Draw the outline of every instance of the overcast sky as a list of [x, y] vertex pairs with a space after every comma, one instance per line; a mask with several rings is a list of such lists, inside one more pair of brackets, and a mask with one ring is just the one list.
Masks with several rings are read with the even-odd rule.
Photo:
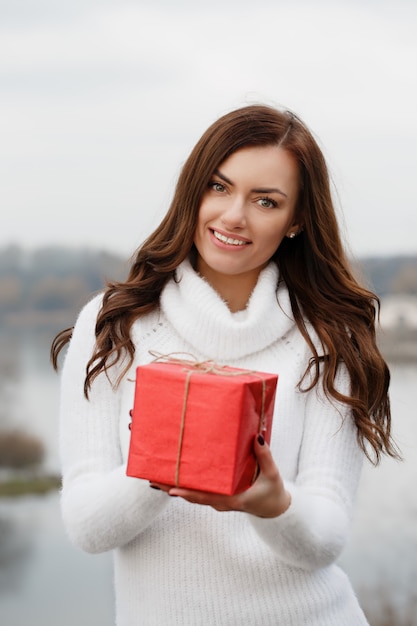
[[284, 106], [301, 116], [319, 140], [329, 164], [337, 192], [344, 232], [354, 255], [417, 253], [417, 78], [417, 3], [413, 0], [303, 0], [212, 0], [203, 3], [196, 0], [0, 0], [0, 194], [1, 212], [0, 247], [13, 242], [33, 248], [42, 245], [90, 246], [113, 251], [128, 257], [157, 224], [167, 209], [180, 168], [197, 139], [212, 121], [233, 108], [255, 102]]

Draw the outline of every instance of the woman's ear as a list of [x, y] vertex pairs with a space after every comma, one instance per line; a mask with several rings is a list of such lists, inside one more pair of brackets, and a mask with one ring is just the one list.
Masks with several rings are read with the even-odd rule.
[[286, 238], [292, 239], [302, 232], [303, 228], [301, 224], [295, 223], [291, 225], [286, 234]]

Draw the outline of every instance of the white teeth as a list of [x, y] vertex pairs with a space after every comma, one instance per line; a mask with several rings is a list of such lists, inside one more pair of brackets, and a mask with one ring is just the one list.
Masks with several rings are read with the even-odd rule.
[[221, 234], [216, 231], [213, 231], [214, 236], [219, 240], [227, 244], [241, 246], [246, 244], [247, 242], [240, 240], [239, 240], [232, 238], [227, 237]]

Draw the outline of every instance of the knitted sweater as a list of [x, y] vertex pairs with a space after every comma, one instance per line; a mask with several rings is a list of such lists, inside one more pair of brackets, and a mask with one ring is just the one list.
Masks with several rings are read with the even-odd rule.
[[[93, 351], [95, 321], [103, 297], [97, 296], [84, 307], [76, 323], [62, 372], [60, 438], [63, 474], [62, 515], [72, 542], [91, 553], [114, 550], [117, 626], [277, 626], [360, 626], [367, 623], [345, 574], [335, 563], [346, 542], [363, 456], [358, 444], [352, 418], [344, 405], [328, 402], [319, 386], [304, 394], [296, 388], [311, 354], [293, 320], [288, 293], [283, 284], [277, 291], [278, 271], [273, 262], [262, 271], [246, 309], [232, 314], [218, 295], [185, 261], [177, 270], [178, 281], [171, 280], [162, 291], [159, 308], [136, 321], [131, 332], [136, 349], [134, 364], [116, 390], [110, 385], [117, 372], [99, 376], [93, 383], [89, 402], [82, 396], [86, 363]], [[153, 360], [149, 350], [161, 353], [188, 352], [201, 359], [279, 374], [271, 447], [272, 453], [292, 497], [290, 508], [277, 518], [266, 519], [239, 512], [218, 512], [210, 507], [191, 504], [150, 488], [147, 481], [125, 476], [129, 442], [129, 412], [133, 405], [135, 367]], [[343, 368], [336, 381], [341, 391], [349, 389], [349, 379]]]

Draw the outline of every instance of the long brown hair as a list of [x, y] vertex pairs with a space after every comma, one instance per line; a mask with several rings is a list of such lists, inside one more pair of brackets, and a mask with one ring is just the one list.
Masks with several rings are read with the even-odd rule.
[[[300, 119], [292, 113], [261, 105], [250, 105], [228, 113], [212, 124], [194, 147], [181, 172], [170, 208], [159, 226], [135, 253], [127, 281], [108, 283], [97, 319], [95, 349], [88, 363], [84, 389], [86, 397], [95, 377], [127, 354], [129, 363], [120, 374], [119, 382], [132, 362], [135, 349], [129, 333], [133, 322], [140, 316], [156, 308], [164, 285], [173, 277], [177, 266], [191, 253], [200, 203], [214, 171], [235, 151], [248, 146], [280, 145], [297, 159], [300, 175], [300, 189], [297, 207], [297, 221], [303, 227], [296, 239], [284, 239], [273, 257], [289, 290], [295, 321], [310, 347], [313, 356], [299, 385], [303, 390], [307, 372], [313, 373], [308, 390], [318, 383], [321, 369], [325, 394], [351, 406], [358, 433], [358, 441], [369, 458], [377, 464], [383, 452], [395, 457], [400, 457], [390, 435], [391, 420], [388, 390], [390, 377], [389, 370], [376, 345], [375, 322], [380, 302], [375, 294], [359, 285], [349, 267], [342, 244], [332, 199], [328, 171], [323, 154], [312, 134]], [[343, 360], [351, 378], [351, 396], [343, 396], [336, 390], [335, 379], [338, 367]], [[71, 338], [72, 328], [58, 333], [51, 347], [51, 359], [56, 369], [60, 351]], [[319, 354], [306, 328], [305, 319], [310, 322], [323, 346], [323, 354]]]

